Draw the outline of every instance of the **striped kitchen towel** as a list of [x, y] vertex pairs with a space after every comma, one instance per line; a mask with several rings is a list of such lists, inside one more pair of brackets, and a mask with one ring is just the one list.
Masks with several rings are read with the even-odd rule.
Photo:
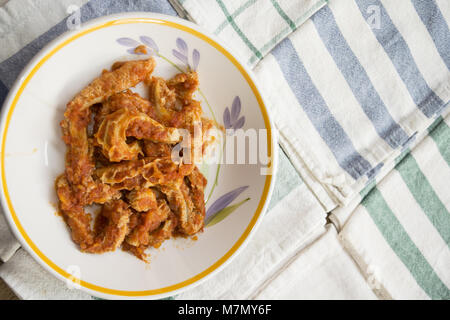
[[[345, 1], [331, 0], [280, 43], [256, 65], [254, 69], [270, 107], [280, 134], [280, 142], [304, 180], [314, 192], [328, 211], [349, 203], [382, 168], [390, 163], [431, 125], [450, 99], [450, 33], [448, 25], [450, 18], [450, 3], [446, 0], [407, 0], [403, 1], [381, 0], [359, 0]], [[227, 24], [216, 34], [244, 57], [253, 57], [256, 40], [248, 41], [251, 35], [258, 33], [253, 27], [259, 24], [271, 24], [268, 20], [260, 21], [253, 7], [272, 1], [251, 1], [237, 8], [234, 1], [214, 1], [184, 0], [182, 4], [194, 20], [211, 31], [217, 30], [217, 25]], [[255, 59], [250, 59], [248, 63], [253, 67]]]
[[281, 41], [308, 19], [319, 9], [326, 4], [327, 0], [303, 0], [299, 1], [283, 0], [170, 0], [175, 8], [183, 10], [179, 14], [186, 13], [186, 17], [192, 19], [197, 23], [201, 25], [211, 32], [225, 40], [239, 57], [250, 66], [254, 66]]
[[450, 114], [450, 108], [446, 108], [443, 112], [441, 117], [435, 120], [433, 124], [422, 133], [417, 136], [403, 152], [394, 159], [389, 161], [382, 167], [377, 175], [358, 193], [357, 193], [347, 205], [338, 207], [331, 212], [328, 217], [330, 220], [336, 227], [338, 231], [342, 230], [352, 213], [370, 191], [394, 168], [396, 164], [402, 160], [416, 145], [424, 139], [441, 120], [443, 118]]
[[391, 297], [395, 299], [450, 299], [450, 115], [433, 127], [429, 134], [413, 151], [402, 158], [395, 167], [377, 186], [372, 189], [353, 213], [340, 234], [340, 239], [356, 261], [368, 280], [378, 291], [381, 297]]
[[[338, 205], [346, 205], [385, 164], [391, 161], [429, 126], [442, 111], [450, 98], [450, 56], [444, 46], [450, 46], [450, 33], [447, 23], [435, 1], [427, 1], [428, 6], [421, 6], [419, 1], [386, 1], [370, 0], [338, 1], [332, 0], [292, 35], [283, 41], [256, 68], [256, 72], [268, 97], [281, 137], [281, 143], [304, 178], [328, 210]], [[380, 25], [371, 25], [369, 14], [373, 9], [375, 17], [379, 14]]]

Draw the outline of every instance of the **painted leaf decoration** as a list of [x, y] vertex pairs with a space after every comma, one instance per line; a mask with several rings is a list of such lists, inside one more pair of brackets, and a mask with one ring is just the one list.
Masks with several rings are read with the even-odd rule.
[[188, 64], [187, 57], [178, 51], [174, 49], [173, 48], [172, 52], [175, 57], [182, 62], [187, 65]]
[[159, 49], [157, 45], [156, 44], [153, 39], [147, 36], [141, 36], [140, 39], [142, 43], [143, 43], [152, 49], [156, 52], [159, 52]]
[[221, 210], [214, 215], [210, 220], [206, 222], [205, 226], [209, 227], [214, 225], [223, 220], [243, 204], [249, 200], [251, 198], [247, 198], [242, 201], [234, 205], [229, 206]]
[[231, 120], [230, 112], [228, 107], [226, 107], [224, 111], [223, 117], [223, 121], [226, 129], [228, 129], [232, 127]]
[[241, 194], [244, 190], [248, 188], [248, 186], [244, 186], [237, 188], [225, 194], [216, 200], [207, 210], [205, 218], [207, 220], [213, 215], [221, 210], [225, 208]]
[[240, 96], [236, 96], [233, 101], [232, 105], [231, 114], [231, 119], [234, 123], [237, 120], [241, 111], [241, 101], [239, 97]]
[[194, 49], [192, 53], [193, 66], [193, 70], [196, 71], [199, 64], [200, 56], [200, 54], [198, 50], [196, 49]]
[[182, 54], [187, 55], [188, 51], [188, 47], [186, 43], [183, 39], [179, 38], [176, 39], [176, 44], [181, 53], [184, 53]]
[[244, 126], [245, 122], [245, 116], [244, 116], [240, 118], [238, 118], [240, 119], [233, 124], [233, 129], [235, 130], [240, 129]]
[[133, 39], [124, 37], [125, 38], [120, 38], [116, 40], [119, 44], [124, 46], [131, 47], [135, 48], [136, 47], [140, 45], [141, 44], [137, 41]]

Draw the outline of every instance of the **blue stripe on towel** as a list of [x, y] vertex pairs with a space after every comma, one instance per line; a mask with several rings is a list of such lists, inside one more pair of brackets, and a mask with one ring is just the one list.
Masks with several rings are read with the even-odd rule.
[[450, 69], [450, 32], [449, 27], [446, 21], [434, 0], [429, 0], [425, 1], [421, 0], [411, 0], [419, 16], [425, 25], [430, 35], [433, 40], [440, 55], [446, 64], [448, 69]]
[[411, 53], [410, 49], [394, 24], [383, 6], [379, 0], [355, 0], [364, 18], [367, 20], [369, 16], [368, 7], [375, 6], [380, 8], [381, 20], [382, 25], [381, 28], [371, 28], [377, 39], [382, 46], [394, 65], [399, 75], [405, 84], [413, 100], [421, 111], [430, 118], [440, 111], [445, 104], [429, 87], [418, 68]]
[[3, 103], [5, 100], [8, 93], [8, 88], [3, 84], [4, 83], [0, 81], [0, 108], [3, 104]]
[[331, 113], [320, 93], [313, 83], [290, 40], [287, 38], [278, 44], [272, 52], [280, 67], [286, 80], [295, 96], [312, 123], [335, 157], [340, 166], [346, 171], [355, 179], [361, 177], [372, 169], [371, 164], [357, 152], [352, 142], [338, 122]]
[[[81, 19], [82, 23], [98, 17], [123, 12], [128, 12], [141, 11], [161, 13], [175, 16], [176, 12], [167, 1], [124, 0], [113, 1], [91, 0], [81, 7]], [[46, 32], [28, 44], [15, 54], [1, 63], [0, 64], [0, 80], [9, 88], [10, 88], [23, 68], [33, 57], [37, 53], [48, 43], [55, 38], [68, 30], [66, 22], [66, 17], [63, 20], [51, 28]]]
[[405, 131], [395, 122], [370, 80], [365, 70], [349, 46], [336, 23], [332, 12], [330, 8], [325, 6], [311, 18], [322, 40], [339, 69], [345, 78], [353, 93], [367, 116], [371, 121], [378, 135], [388, 143], [394, 149], [402, 145], [409, 138]]

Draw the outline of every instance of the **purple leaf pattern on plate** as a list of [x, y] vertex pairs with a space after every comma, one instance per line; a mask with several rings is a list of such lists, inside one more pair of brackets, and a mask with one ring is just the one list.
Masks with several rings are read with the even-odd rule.
[[236, 130], [240, 129], [244, 126], [245, 122], [245, 116], [243, 116], [237, 120], [233, 125], [233, 129]]
[[226, 207], [218, 212], [212, 217], [205, 222], [205, 227], [210, 227], [222, 221], [223, 220], [236, 210], [242, 205], [246, 202], [250, 200], [250, 198], [246, 198], [246, 199], [232, 205]]
[[182, 54], [186, 56], [188, 53], [188, 47], [186, 43], [183, 39], [179, 38], [176, 39], [176, 44], [179, 50]]
[[159, 48], [153, 39], [147, 36], [141, 36], [140, 38], [141, 42], [150, 48], [155, 52], [159, 52]]
[[133, 39], [124, 37], [125, 38], [120, 38], [116, 40], [119, 44], [123, 46], [132, 47], [134, 48], [140, 45], [141, 44], [137, 41]]
[[[196, 71], [198, 67], [200, 60], [200, 53], [197, 49], [193, 49], [192, 54], [192, 67], [190, 66], [189, 61], [189, 50], [186, 41], [181, 38], [176, 38], [176, 45], [177, 49], [172, 49], [172, 54], [186, 66], [188, 70], [192, 70]], [[133, 51], [135, 48], [141, 45], [145, 45], [146, 47], [150, 49], [149, 55], [159, 54], [159, 48], [156, 43], [152, 38], [148, 36], [143, 35], [139, 37], [140, 42], [128, 37], [124, 37], [116, 39], [116, 42], [123, 46], [130, 48], [126, 50], [129, 54], [140, 55], [145, 55], [142, 53]]]
[[231, 111], [231, 119], [233, 122], [237, 121], [241, 110], [241, 101], [239, 97], [240, 96], [236, 96], [233, 101]]
[[226, 128], [228, 129], [232, 127], [231, 118], [230, 112], [228, 107], [224, 110], [223, 119], [223, 120], [225, 127]]
[[196, 71], [198, 67], [200, 59], [200, 54], [198, 50], [196, 49], [194, 49], [192, 53], [193, 66], [192, 67], [194, 71]]
[[181, 53], [175, 49], [173, 49], [172, 52], [173, 55], [179, 60], [186, 65], [188, 65], [188, 60], [187, 56], [182, 53]]
[[131, 38], [125, 37], [117, 39], [116, 42], [123, 46], [129, 47], [130, 48], [126, 50], [129, 54], [140, 55], [145, 55], [145, 53], [137, 52], [135, 52], [135, 49], [139, 46], [144, 45], [148, 48], [150, 49], [149, 55], [152, 55], [158, 52], [159, 50], [158, 46], [156, 44], [153, 40], [153, 39], [147, 36], [140, 36], [140, 38], [139, 38], [141, 42], [135, 40]]
[[237, 130], [243, 128], [243, 127], [245, 123], [245, 116], [240, 117], [241, 107], [241, 101], [239, 97], [240, 96], [236, 96], [233, 101], [232, 105], [231, 110], [227, 107], [225, 108], [223, 116], [223, 120], [225, 128], [228, 129]]
[[207, 210], [206, 212], [205, 221], [207, 221], [211, 219], [215, 214], [225, 208], [239, 196], [242, 192], [248, 188], [248, 186], [242, 186], [231, 191], [218, 198]]
[[189, 50], [188, 45], [185, 40], [181, 38], [177, 38], [176, 41], [176, 49], [173, 49], [172, 52], [173, 56], [183, 63], [187, 68], [188, 70], [192, 70], [196, 71], [198, 67], [200, 60], [200, 54], [198, 50], [197, 49], [193, 49], [192, 54], [192, 67], [189, 63]]

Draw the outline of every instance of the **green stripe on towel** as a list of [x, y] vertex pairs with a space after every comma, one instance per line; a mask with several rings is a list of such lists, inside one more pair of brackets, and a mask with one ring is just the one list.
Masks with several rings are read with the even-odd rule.
[[270, 211], [274, 207], [282, 200], [293, 190], [297, 187], [303, 184], [303, 182], [298, 173], [282, 149], [278, 146], [278, 156], [279, 154], [278, 169], [276, 175], [275, 184], [272, 196], [267, 211]]
[[285, 21], [288, 24], [292, 31], [295, 31], [296, 27], [295, 23], [291, 20], [287, 14], [285, 13], [276, 0], [271, 0], [271, 2], [272, 4], [279, 14]]
[[[238, 16], [248, 8], [258, 1], [259, 0], [250, 0], [248, 1], [247, 1], [233, 12], [230, 16], [234, 19]], [[227, 26], [229, 22], [227, 18], [226, 20], [221, 23], [214, 32], [215, 35], [217, 35]]]
[[450, 128], [445, 121], [442, 120], [441, 123], [430, 132], [430, 135], [436, 144], [442, 156], [449, 166], [450, 168]]
[[410, 272], [418, 284], [431, 299], [450, 299], [450, 291], [438, 276], [409, 236], [384, 199], [382, 195], [376, 187], [370, 193], [362, 202], [371, 217], [388, 244]]
[[254, 55], [260, 59], [263, 57], [261, 53], [259, 51], [250, 41], [235, 22], [232, 16], [231, 16], [222, 0], [216, 0], [217, 3], [222, 10], [226, 18], [229, 22], [233, 28], [247, 46], [254, 54]]
[[450, 246], [450, 215], [445, 206], [435, 192], [428, 180], [422, 172], [414, 157], [409, 153], [396, 167], [396, 169], [399, 173], [413, 196], [417, 202], [446, 243]]
[[[277, 34], [264, 45], [260, 48], [260, 50], [264, 55], [270, 49], [278, 42], [280, 41], [288, 35], [290, 34], [290, 28], [287, 27]], [[308, 17], [315, 12], [322, 6], [326, 4], [327, 4], [328, 0], [321, 0], [317, 2], [308, 10], [308, 11], [295, 20], [295, 23], [296, 27], [297, 27], [303, 23], [306, 19], [306, 17]], [[255, 56], [252, 56], [248, 62], [248, 64], [252, 64], [255, 62], [256, 58]]]

